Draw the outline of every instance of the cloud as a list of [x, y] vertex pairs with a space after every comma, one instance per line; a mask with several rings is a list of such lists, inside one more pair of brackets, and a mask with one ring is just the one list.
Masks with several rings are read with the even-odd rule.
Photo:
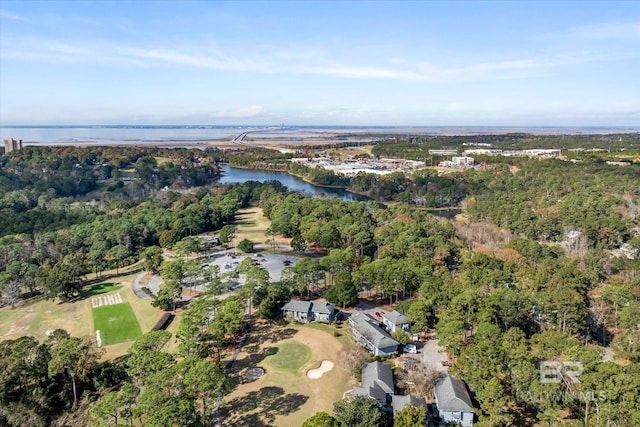
[[0, 18], [7, 19], [14, 21], [22, 22], [26, 23], [31, 22], [30, 20], [20, 15], [15, 14], [4, 10], [0, 10]]
[[132, 58], [152, 60], [162, 63], [166, 63], [219, 70], [229, 70], [242, 71], [247, 70], [258, 65], [251, 62], [239, 61], [222, 55], [218, 52], [213, 52], [209, 55], [196, 55], [184, 53], [175, 50], [159, 49], [147, 49], [124, 47], [116, 47], [114, 50], [125, 58], [129, 57]]
[[[279, 56], [277, 61], [245, 51], [244, 56], [258, 58], [250, 60], [233, 59], [234, 55], [230, 53], [224, 54], [216, 50], [207, 55], [184, 53], [177, 50], [159, 49], [145, 49], [124, 47], [117, 50], [123, 59], [136, 60], [150, 60], [159, 65], [169, 64], [223, 71], [249, 72], [266, 74], [283, 73], [310, 74], [341, 78], [408, 80], [440, 82], [461, 80], [466, 81], [496, 78], [513, 78], [521, 76], [522, 72], [577, 62], [573, 57], [570, 61], [567, 57], [548, 59], [519, 59], [471, 64], [461, 67], [450, 67], [436, 66], [430, 63], [395, 60], [390, 61], [374, 60], [381, 63], [363, 65], [333, 60], [329, 61], [319, 56], [301, 56], [290, 62]], [[588, 58], [581, 58], [578, 62], [588, 61]], [[289, 57], [296, 58], [291, 53]]]
[[289, 74], [312, 75], [351, 79], [377, 79], [407, 81], [423, 81], [436, 83], [482, 81], [504, 79], [521, 79], [551, 71], [558, 67], [606, 60], [614, 54], [595, 53], [571, 54], [562, 53], [552, 56], [503, 58], [492, 61], [470, 62], [459, 60], [445, 62], [405, 60], [401, 58], [386, 59], [375, 55], [367, 58], [345, 55], [341, 56], [333, 52], [318, 50], [310, 54], [307, 47], [291, 47], [285, 51], [280, 47], [271, 49], [267, 46], [255, 48], [202, 46], [196, 49], [191, 46], [162, 47], [132, 43], [128, 45], [97, 40], [80, 42], [60, 41], [50, 39], [24, 38], [6, 39], [6, 48], [3, 52], [3, 58], [56, 63], [111, 64], [150, 68], [176, 67], [197, 68], [215, 71], [227, 71], [264, 74]]
[[640, 40], [640, 22], [600, 22], [572, 27], [559, 31], [541, 34], [532, 38], [535, 40], [549, 40], [556, 41], [564, 39], [572, 40], [597, 41], [607, 41], [618, 40], [631, 42]]
[[211, 115], [212, 117], [217, 118], [246, 118], [258, 116], [259, 114], [263, 112], [263, 106], [253, 105], [251, 106], [231, 111], [221, 112], [217, 112]]
[[613, 39], [636, 40], [640, 40], [640, 22], [634, 23], [603, 23], [592, 25], [573, 28], [568, 31], [568, 34], [573, 36], [595, 40], [609, 40]]

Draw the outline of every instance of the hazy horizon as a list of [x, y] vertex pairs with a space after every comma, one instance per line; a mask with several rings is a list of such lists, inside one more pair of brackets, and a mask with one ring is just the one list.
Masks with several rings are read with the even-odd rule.
[[160, 129], [164, 128], [187, 129], [227, 128], [244, 129], [283, 129], [287, 130], [306, 129], [334, 129], [338, 130], [361, 129], [455, 129], [547, 129], [602, 129], [640, 131], [640, 125], [589, 125], [581, 126], [543, 125], [524, 126], [518, 125], [403, 125], [387, 125], [383, 124], [369, 125], [353, 125], [347, 124], [337, 125], [327, 124], [323, 125], [305, 124], [293, 124], [289, 125], [277, 124], [244, 124], [240, 123], [230, 124], [213, 124], [193, 123], [179, 124], [175, 123], [159, 124], [133, 124], [123, 123], [117, 124], [79, 123], [77, 124], [32, 124], [22, 125], [4, 124], [0, 125], [0, 129], [22, 128], [26, 129], [31, 128], [35, 129], [58, 128], [98, 129], [103, 128], [121, 128], [126, 129], [151, 128]]

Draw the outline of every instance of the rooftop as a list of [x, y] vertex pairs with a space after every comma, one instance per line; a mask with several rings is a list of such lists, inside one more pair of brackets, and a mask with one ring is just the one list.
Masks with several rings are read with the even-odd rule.
[[394, 310], [390, 312], [381, 312], [382, 317], [388, 320], [394, 324], [396, 325], [400, 325], [406, 323], [410, 323], [410, 321], [409, 317], [395, 310]]
[[295, 300], [291, 300], [285, 304], [282, 308], [283, 311], [287, 311], [304, 312], [306, 313], [310, 310], [312, 303], [308, 301]]
[[392, 405], [394, 414], [403, 410], [406, 405], [411, 405], [415, 407], [424, 407], [427, 411], [427, 405], [426, 400], [422, 397], [417, 397], [410, 395], [394, 395], [392, 399]]
[[462, 380], [455, 379], [447, 375], [436, 383], [434, 387], [434, 393], [439, 411], [468, 412], [473, 412], [473, 406], [465, 384]]
[[369, 315], [361, 313], [357, 313], [350, 318], [353, 322], [353, 327], [363, 336], [379, 349], [392, 347], [394, 346], [398, 347], [399, 343], [377, 325], [378, 322]]
[[362, 369], [362, 387], [354, 387], [353, 392], [354, 396], [363, 395], [373, 398], [383, 404], [387, 404], [387, 394], [393, 395], [394, 391], [393, 380], [393, 375], [391, 365], [375, 361], [364, 365]]
[[282, 311], [288, 311], [303, 312], [307, 313], [310, 311], [317, 313], [326, 314], [331, 314], [335, 309], [335, 305], [327, 302], [321, 301], [311, 301], [291, 300], [282, 307]]

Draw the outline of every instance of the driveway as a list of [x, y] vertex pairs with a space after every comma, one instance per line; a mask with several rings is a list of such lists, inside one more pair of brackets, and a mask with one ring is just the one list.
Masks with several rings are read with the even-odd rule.
[[423, 347], [419, 350], [422, 355], [423, 363], [438, 372], [443, 372], [447, 371], [447, 367], [442, 365], [442, 362], [446, 362], [447, 358], [446, 354], [442, 348], [438, 346], [439, 339], [430, 339], [425, 343]]

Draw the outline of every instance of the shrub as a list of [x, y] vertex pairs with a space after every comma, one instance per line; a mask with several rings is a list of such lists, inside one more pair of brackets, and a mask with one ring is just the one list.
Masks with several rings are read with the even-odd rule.
[[238, 245], [238, 249], [246, 253], [252, 252], [254, 248], [254, 242], [248, 239], [243, 239]]

